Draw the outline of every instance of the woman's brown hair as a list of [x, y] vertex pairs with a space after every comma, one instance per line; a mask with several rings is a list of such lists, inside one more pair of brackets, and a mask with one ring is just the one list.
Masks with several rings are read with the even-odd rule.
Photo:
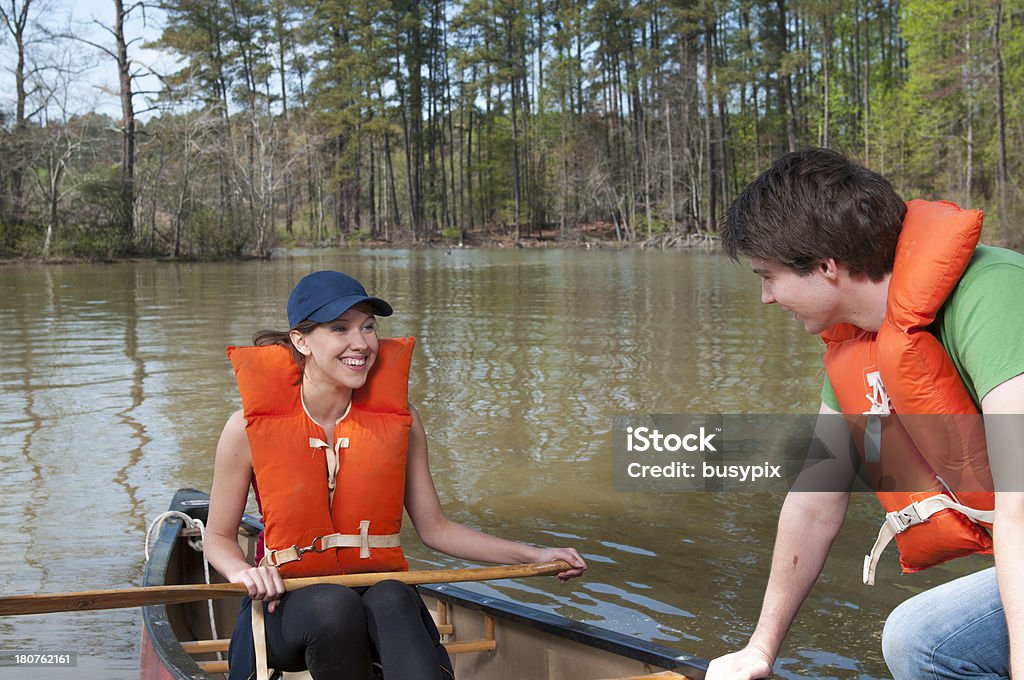
[[292, 358], [299, 370], [300, 382], [304, 369], [306, 358], [293, 344], [290, 337], [291, 330], [294, 330], [304, 335], [309, 334], [321, 324], [309, 320], [305, 320], [296, 325], [295, 328], [288, 331], [266, 330], [257, 331], [253, 336], [253, 344], [257, 346], [265, 346], [278, 345], [288, 348], [291, 352]]

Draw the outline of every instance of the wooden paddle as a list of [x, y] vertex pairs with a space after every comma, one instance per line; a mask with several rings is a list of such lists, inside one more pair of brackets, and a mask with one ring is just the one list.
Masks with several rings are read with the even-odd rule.
[[[0, 596], [0, 617], [5, 616], [106, 609], [180, 603], [244, 595], [247, 589], [243, 584], [230, 583], [157, 586], [33, 595]], [[316, 584], [336, 584], [351, 587], [366, 587], [384, 580], [394, 580], [409, 584], [465, 582], [555, 574], [572, 568], [566, 561], [557, 560], [551, 562], [459, 569], [369, 573], [284, 579], [286, 590], [290, 591]]]

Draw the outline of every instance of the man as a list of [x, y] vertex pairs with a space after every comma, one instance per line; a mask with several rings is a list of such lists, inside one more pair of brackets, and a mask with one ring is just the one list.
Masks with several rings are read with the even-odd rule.
[[[997, 678], [1024, 677], [1024, 430], [1017, 416], [991, 417], [997, 414], [1024, 414], [1024, 254], [967, 244], [961, 267], [948, 282], [950, 290], [936, 298], [934, 310], [909, 310], [929, 322], [924, 325], [942, 344], [931, 358], [949, 368], [928, 364], [923, 374], [907, 379], [902, 349], [882, 368], [849, 366], [846, 341], [882, 356], [883, 334], [897, 343], [933, 338], [899, 326], [898, 315], [908, 313], [900, 294], [922, 297], [933, 290], [917, 276], [949, 277], [944, 254], [936, 262], [917, 253], [916, 247], [955, 250], [960, 240], [945, 237], [946, 221], [980, 227], [981, 213], [961, 211], [949, 203], [903, 202], [884, 178], [827, 149], [812, 149], [785, 155], [743, 191], [726, 213], [722, 231], [723, 246], [732, 259], [747, 258], [761, 279], [762, 303], [779, 305], [827, 343], [826, 376], [818, 424], [841, 414], [929, 413], [932, 406], [899, 409], [933, 385], [960, 389], [984, 415], [988, 457], [980, 462], [995, 480], [994, 517], [990, 515], [995, 567], [942, 585], [903, 602], [888, 619], [883, 634], [883, 652], [895, 680], [946, 678]], [[844, 518], [850, 491], [820, 490], [790, 491], [781, 510], [769, 579], [758, 623], [747, 647], [712, 661], [707, 680], [768, 678], [787, 631], [819, 573]], [[983, 543], [963, 552], [984, 551], [989, 536], [975, 523], [959, 515], [954, 518]], [[820, 432], [834, 452], [858, 436], [838, 437]], [[930, 520], [912, 528], [916, 533], [935, 529], [941, 522]], [[895, 275], [894, 290], [901, 302], [888, 303]], [[862, 460], [870, 443], [863, 432]], [[942, 413], [960, 413], [959, 408], [943, 407]], [[906, 393], [896, 400], [893, 389]]]

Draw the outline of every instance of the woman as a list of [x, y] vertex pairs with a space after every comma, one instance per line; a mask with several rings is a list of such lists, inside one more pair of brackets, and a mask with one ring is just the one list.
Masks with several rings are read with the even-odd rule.
[[[430, 548], [464, 559], [503, 563], [541, 562], [562, 559], [574, 567], [557, 575], [562, 581], [582, 574], [587, 565], [574, 548], [543, 549], [494, 537], [445, 518], [428, 467], [426, 435], [417, 413], [406, 398], [413, 339], [378, 339], [375, 317], [392, 315], [392, 308], [383, 300], [369, 296], [356, 280], [339, 272], [319, 271], [302, 278], [290, 295], [287, 307], [290, 332], [261, 331], [254, 336], [255, 347], [229, 348], [244, 406], [229, 418], [218, 443], [205, 549], [212, 565], [232, 582], [245, 584], [249, 593], [233, 635], [229, 661], [231, 678], [250, 678], [254, 668], [253, 621], [257, 648], [265, 641], [268, 666], [285, 671], [308, 669], [314, 678], [371, 678], [374, 666], [387, 680], [444, 678], [451, 675], [450, 665], [428, 613], [412, 588], [392, 580], [358, 590], [323, 584], [285, 594], [283, 577], [407, 569], [398, 539], [404, 505], [422, 542]], [[264, 519], [265, 534], [253, 567], [239, 547], [236, 531], [252, 485]]]

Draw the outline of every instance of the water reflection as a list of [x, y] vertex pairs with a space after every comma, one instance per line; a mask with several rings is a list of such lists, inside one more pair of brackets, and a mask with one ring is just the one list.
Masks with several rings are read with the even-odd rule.
[[[128, 263], [98, 266], [0, 267], [0, 338], [6, 350], [0, 359], [0, 525], [6, 536], [0, 556], [0, 588], [8, 593], [128, 586], [141, 579], [143, 529], [181, 485], [208, 489], [218, 431], [238, 402], [223, 346], [248, 343], [254, 329], [284, 327], [283, 301], [296, 280], [315, 268], [337, 268], [349, 272], [392, 303], [398, 313], [384, 321], [384, 333], [418, 337], [411, 392], [427, 427], [435, 482], [450, 517], [502, 535], [539, 544], [576, 544], [592, 564], [587, 579], [564, 585], [548, 579], [480, 584], [476, 588], [710, 657], [743, 643], [756, 622], [781, 498], [765, 495], [620, 493], [611, 487], [610, 432], [612, 415], [628, 413], [805, 413], [815, 410], [821, 377], [819, 345], [783, 313], [760, 306], [754, 275], [720, 256], [702, 252], [456, 251], [299, 251], [264, 262], [205, 264]], [[783, 652], [781, 677], [884, 678], [878, 639], [886, 612], [909, 594], [971, 567], [955, 565], [899, 580], [894, 553], [883, 558], [878, 586], [870, 591], [859, 584], [860, 558], [877, 531], [874, 499], [857, 497], [835, 550]], [[0, 620], [5, 649], [58, 648], [80, 652], [80, 673], [136, 678], [140, 614], [126, 610]], [[460, 564], [419, 546], [408, 527], [411, 562], [421, 568]]]

